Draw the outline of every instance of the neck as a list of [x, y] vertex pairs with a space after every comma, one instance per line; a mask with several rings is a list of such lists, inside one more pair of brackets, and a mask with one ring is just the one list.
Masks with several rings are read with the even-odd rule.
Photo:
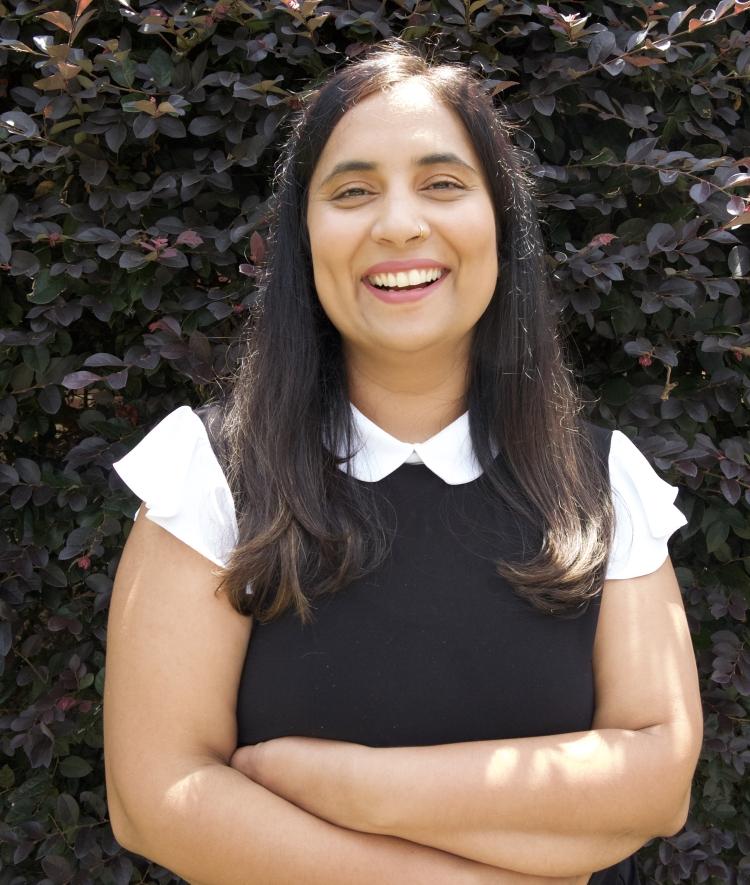
[[451, 423], [466, 411], [468, 352], [457, 353], [454, 345], [450, 352], [409, 354], [397, 353], [381, 354], [347, 353], [345, 357], [350, 401], [367, 417], [388, 433], [400, 440], [414, 443], [426, 441]]

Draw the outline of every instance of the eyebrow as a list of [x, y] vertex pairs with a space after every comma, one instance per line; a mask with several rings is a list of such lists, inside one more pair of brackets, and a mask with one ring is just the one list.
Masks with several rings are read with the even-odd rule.
[[[443, 153], [434, 153], [413, 159], [412, 165], [419, 167], [442, 164], [459, 166], [477, 174], [473, 167], [454, 153], [447, 152]], [[338, 163], [322, 182], [320, 187], [325, 186], [330, 180], [344, 173], [362, 171], [375, 171], [379, 168], [379, 164], [373, 162], [361, 160], [351, 160]]]

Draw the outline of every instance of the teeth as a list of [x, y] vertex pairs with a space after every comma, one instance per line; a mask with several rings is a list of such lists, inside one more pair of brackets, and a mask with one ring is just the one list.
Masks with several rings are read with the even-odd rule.
[[439, 268], [421, 270], [414, 269], [407, 272], [389, 273], [384, 273], [366, 277], [372, 284], [380, 286], [385, 286], [389, 288], [398, 288], [417, 285], [434, 281], [446, 273], [445, 269]]

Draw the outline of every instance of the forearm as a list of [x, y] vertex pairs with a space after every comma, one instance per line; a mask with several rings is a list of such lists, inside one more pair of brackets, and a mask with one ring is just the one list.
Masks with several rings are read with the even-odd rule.
[[176, 768], [152, 787], [153, 792], [137, 806], [125, 809], [135, 833], [116, 833], [124, 847], [161, 865], [196, 885], [281, 885], [304, 882], [308, 885], [381, 885], [405, 880], [416, 885], [462, 885], [527, 885], [567, 883], [566, 877], [549, 879], [524, 876], [389, 835], [363, 833], [336, 826], [301, 809], [225, 765], [213, 761]]
[[562, 875], [602, 869], [619, 861], [668, 828], [676, 813], [667, 740], [660, 740], [657, 733], [604, 729], [594, 731], [508, 740], [472, 742], [419, 747], [367, 748], [356, 779], [366, 831], [395, 835], [488, 863], [529, 873]]

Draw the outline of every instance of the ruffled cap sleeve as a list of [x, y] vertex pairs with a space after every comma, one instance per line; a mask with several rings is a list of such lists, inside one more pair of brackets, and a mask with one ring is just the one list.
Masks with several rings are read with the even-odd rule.
[[125, 456], [112, 465], [125, 484], [145, 503], [147, 518], [159, 525], [217, 565], [225, 566], [237, 541], [238, 531], [234, 503], [228, 483], [209, 441], [204, 424], [189, 406], [181, 406], [166, 416]]
[[658, 569], [668, 555], [668, 538], [679, 528], [687, 524], [688, 520], [674, 502], [679, 490], [660, 477], [640, 450], [622, 431], [613, 429], [609, 457], [609, 469], [615, 514], [615, 537], [604, 579], [627, 578], [648, 574]]

